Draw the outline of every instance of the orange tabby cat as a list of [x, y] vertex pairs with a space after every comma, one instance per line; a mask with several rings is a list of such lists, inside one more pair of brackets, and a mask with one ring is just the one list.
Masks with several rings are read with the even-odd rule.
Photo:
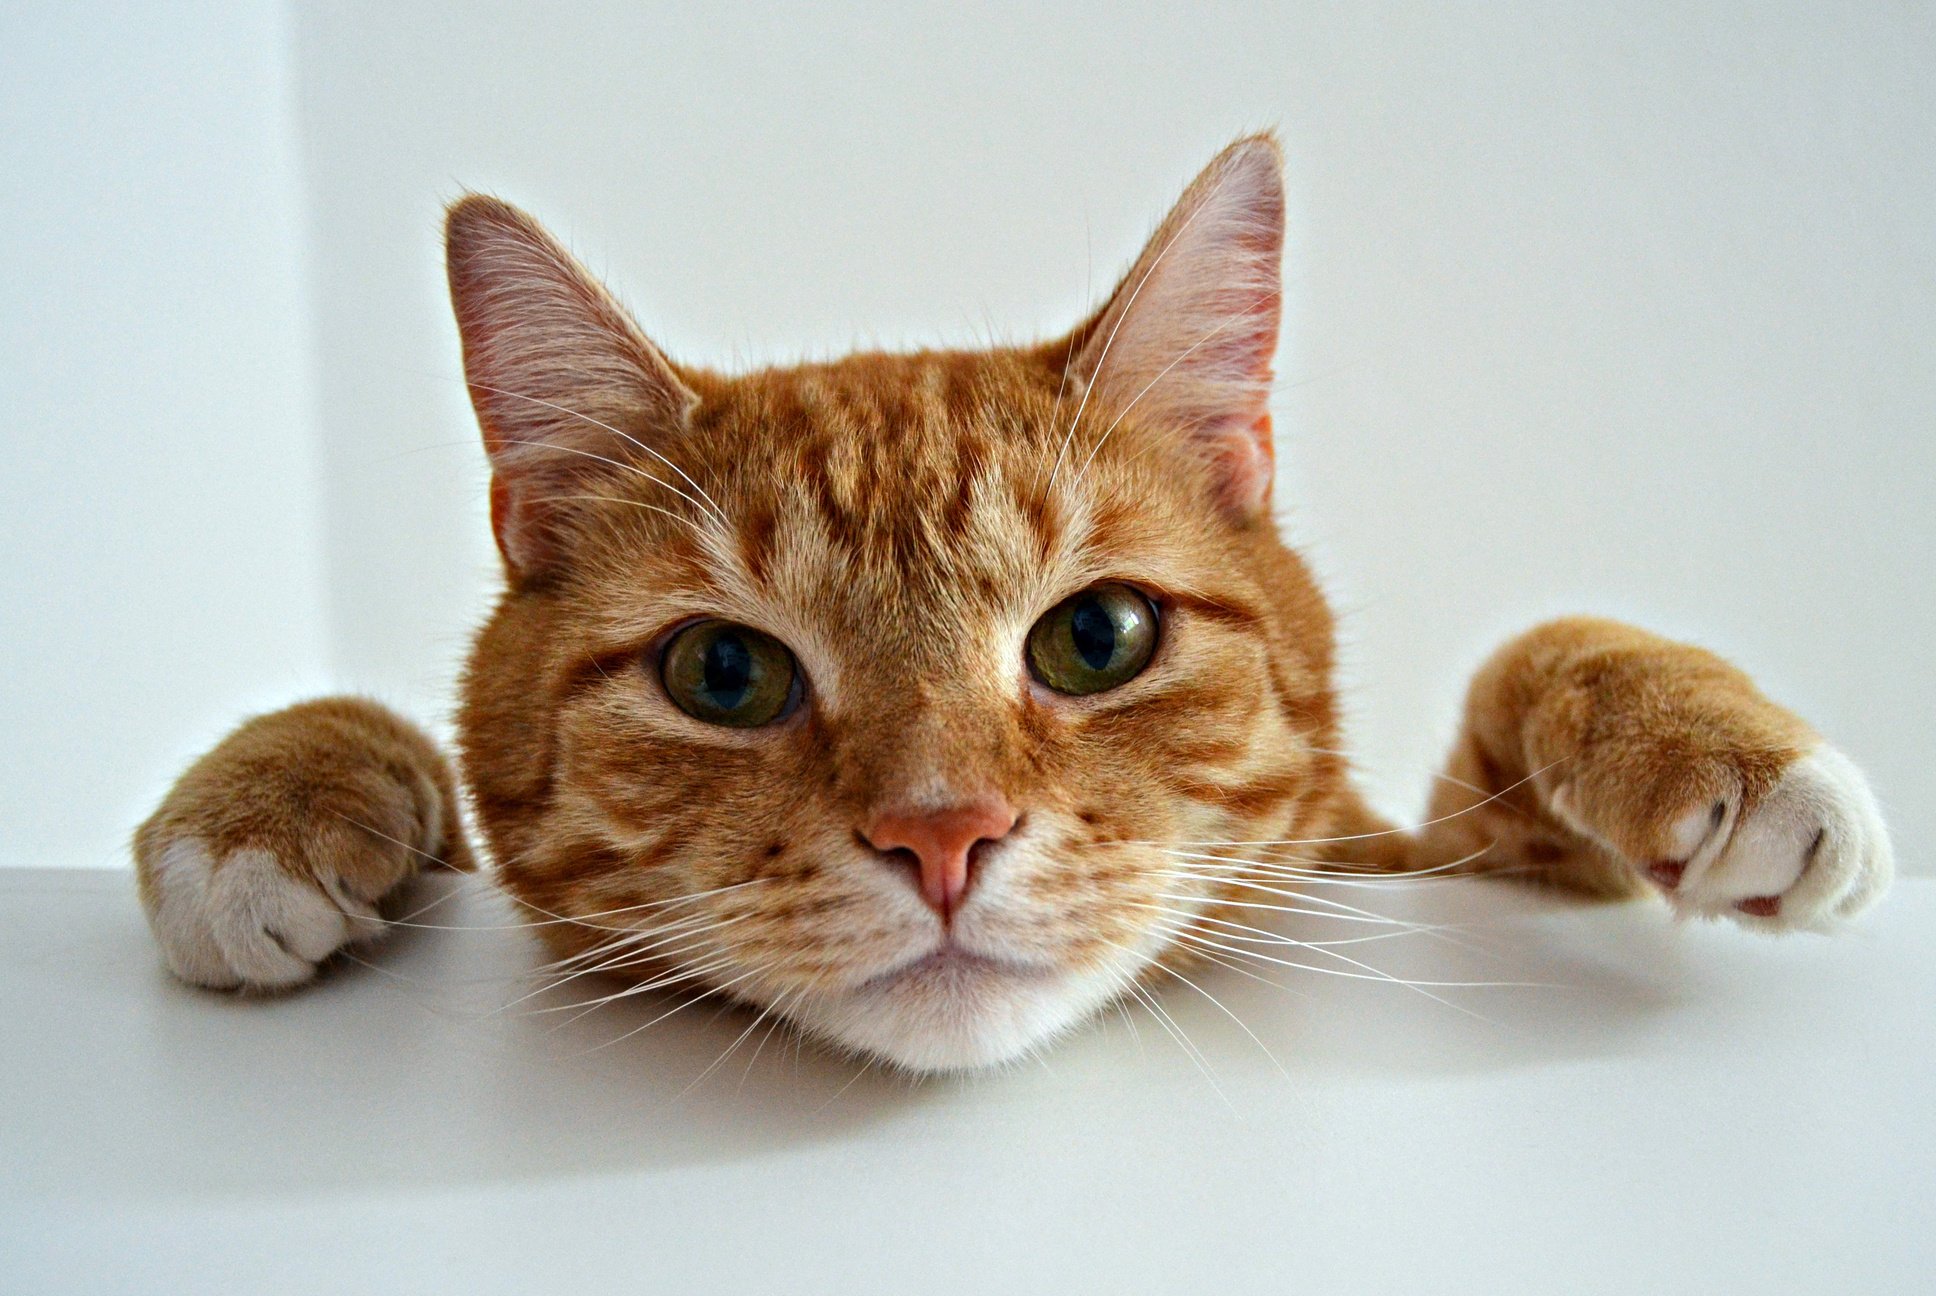
[[[1279, 321], [1284, 204], [1279, 149], [1262, 135], [1234, 143], [1192, 184], [1108, 302], [1064, 339], [1032, 348], [880, 355], [730, 377], [671, 362], [545, 231], [506, 203], [472, 195], [448, 213], [448, 267], [468, 379], [493, 471], [491, 514], [507, 584], [469, 659], [459, 720], [462, 770], [500, 882], [568, 965], [723, 994], [772, 1010], [810, 1033], [917, 1070], [971, 1067], [1018, 1057], [1136, 986], [1242, 948], [1256, 930], [1256, 890], [1292, 886], [1307, 868], [1507, 867], [1591, 894], [1659, 891], [1675, 909], [1771, 930], [1825, 926], [1873, 902], [1891, 874], [1890, 844], [1865, 780], [1850, 762], [1714, 655], [1606, 621], [1557, 621], [1508, 645], [1481, 671], [1428, 829], [1396, 833], [1364, 807], [1340, 759], [1331, 616], [1311, 574], [1272, 525], [1271, 364]], [[451, 772], [428, 739], [372, 702], [334, 698], [254, 719], [191, 768], [134, 838], [143, 901], [171, 969], [213, 987], [293, 987], [337, 949], [385, 930], [377, 906], [428, 858], [470, 868]]]

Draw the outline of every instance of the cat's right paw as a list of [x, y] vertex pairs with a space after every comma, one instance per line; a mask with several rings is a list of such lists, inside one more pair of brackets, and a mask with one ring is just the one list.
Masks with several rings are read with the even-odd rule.
[[268, 850], [245, 848], [217, 857], [202, 840], [182, 836], [160, 847], [146, 863], [150, 922], [169, 968], [184, 981], [214, 989], [284, 990], [309, 981], [323, 962], [343, 947], [379, 937], [387, 927], [372, 898], [354, 895], [339, 876], [314, 877], [308, 869], [286, 865]]
[[388, 926], [378, 907], [428, 860], [471, 867], [458, 824], [449, 767], [427, 737], [377, 705], [354, 698], [304, 704], [250, 721], [187, 771], [135, 836], [134, 853], [144, 909], [170, 969], [185, 981], [217, 989], [281, 990], [304, 984], [336, 951], [380, 936]]

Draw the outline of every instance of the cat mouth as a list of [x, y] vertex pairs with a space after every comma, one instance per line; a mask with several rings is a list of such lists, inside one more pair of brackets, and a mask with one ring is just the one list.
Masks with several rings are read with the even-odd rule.
[[1046, 965], [1027, 963], [977, 953], [952, 944], [945, 944], [932, 951], [870, 977], [855, 989], [861, 992], [890, 990], [913, 983], [974, 985], [994, 980], [1013, 981], [1044, 980], [1054, 972]]

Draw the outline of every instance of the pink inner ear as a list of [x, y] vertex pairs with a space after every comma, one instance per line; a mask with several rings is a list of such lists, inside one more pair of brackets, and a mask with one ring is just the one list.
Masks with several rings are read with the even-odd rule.
[[1226, 506], [1249, 512], [1267, 505], [1273, 472], [1269, 398], [1281, 308], [1281, 264], [1285, 210], [1280, 157], [1274, 140], [1260, 135], [1236, 142], [1214, 161], [1186, 191], [1083, 337], [1071, 367], [1087, 382], [1101, 407], [1155, 426], [1170, 426], [1183, 441], [1179, 448], [1211, 466], [1219, 476], [1219, 497]]
[[514, 571], [526, 571], [534, 566], [532, 559], [544, 546], [545, 540], [518, 507], [515, 496], [501, 474], [494, 473], [489, 488], [490, 521], [494, 539], [501, 554]]
[[624, 471], [645, 438], [676, 436], [696, 398], [610, 294], [531, 218], [498, 200], [472, 195], [452, 206], [447, 223], [447, 269], [463, 347], [466, 376], [493, 470], [491, 505], [494, 535], [509, 568], [526, 575], [559, 562], [564, 519], [589, 480]]
[[1211, 456], [1221, 484], [1220, 501], [1225, 506], [1244, 513], [1260, 511], [1268, 507], [1274, 480], [1274, 455], [1271, 414], [1265, 413], [1248, 424], [1210, 438]]

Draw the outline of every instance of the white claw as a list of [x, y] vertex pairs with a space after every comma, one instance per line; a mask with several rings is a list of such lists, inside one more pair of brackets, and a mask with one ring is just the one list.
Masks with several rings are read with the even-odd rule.
[[[1728, 832], [1694, 853], [1670, 898], [1684, 912], [1732, 919], [1770, 930], [1825, 929], [1873, 904], [1886, 890], [1893, 875], [1893, 850], [1875, 798], [1860, 770], [1842, 753], [1825, 745], [1792, 763], [1772, 790]], [[1690, 814], [1675, 831], [1684, 838], [1692, 834], [1694, 820], [1706, 821], [1713, 811], [1704, 806]]]

